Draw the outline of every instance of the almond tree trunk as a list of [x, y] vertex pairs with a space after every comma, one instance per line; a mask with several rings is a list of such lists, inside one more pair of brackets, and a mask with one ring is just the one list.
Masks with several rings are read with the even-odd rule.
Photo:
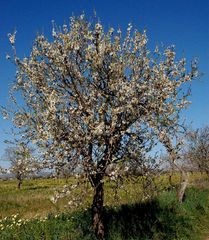
[[104, 200], [104, 192], [102, 178], [99, 173], [97, 175], [94, 179], [94, 193], [92, 207], [92, 227], [95, 232], [96, 235], [99, 240], [103, 240], [104, 238], [104, 214], [103, 204]]
[[185, 199], [185, 191], [187, 187], [188, 183], [188, 174], [183, 170], [182, 169], [181, 176], [181, 180], [179, 188], [177, 194], [178, 200], [181, 204]]
[[209, 180], [209, 170], [206, 171], [206, 173]]
[[174, 172], [173, 169], [173, 167], [169, 172], [169, 178], [168, 176], [169, 186], [170, 184], [169, 188], [172, 189], [174, 186], [174, 184], [172, 180], [173, 172]]
[[22, 180], [18, 180], [18, 189], [20, 189], [22, 184]]
[[22, 184], [22, 174], [18, 172], [16, 176], [16, 177], [18, 181], [18, 186], [17, 184], [18, 189], [20, 189]]

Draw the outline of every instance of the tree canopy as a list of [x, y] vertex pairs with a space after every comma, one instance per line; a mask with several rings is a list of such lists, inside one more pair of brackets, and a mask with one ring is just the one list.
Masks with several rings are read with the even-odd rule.
[[[24, 131], [24, 137], [45, 150], [44, 158], [53, 165], [53, 161], [69, 162], [86, 175], [95, 191], [92, 208], [93, 212], [93, 224], [98, 236], [102, 239], [104, 235], [102, 219], [103, 195], [103, 179], [110, 164], [136, 158], [151, 150], [153, 145], [173, 132], [179, 123], [179, 112], [189, 104], [187, 99], [188, 93], [187, 86], [196, 73], [196, 62], [192, 63], [192, 72], [186, 71], [186, 58], [177, 60], [174, 45], [163, 49], [157, 47], [152, 51], [148, 49], [148, 39], [145, 31], [141, 32], [133, 29], [130, 23], [124, 36], [121, 30], [110, 28], [106, 31], [100, 22], [89, 22], [84, 15], [77, 17], [71, 17], [69, 26], [65, 24], [60, 28], [54, 25], [52, 31], [52, 38], [48, 39], [43, 35], [39, 35], [35, 40], [29, 56], [22, 59], [17, 58], [15, 47], [15, 33], [9, 36], [14, 52], [14, 58], [17, 69], [16, 80], [13, 87], [12, 98], [16, 105], [15, 109], [12, 114], [15, 125]], [[16, 92], [20, 95], [24, 104], [16, 104], [20, 101], [15, 96]]]

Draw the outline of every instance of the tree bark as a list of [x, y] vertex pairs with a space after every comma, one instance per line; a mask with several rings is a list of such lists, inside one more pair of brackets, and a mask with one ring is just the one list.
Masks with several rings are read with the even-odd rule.
[[98, 173], [94, 180], [94, 194], [92, 206], [92, 227], [95, 232], [96, 235], [99, 240], [103, 240], [104, 238], [104, 215], [103, 217], [104, 211], [103, 203], [104, 201], [104, 192], [102, 178]]
[[22, 180], [19, 180], [18, 178], [18, 189], [20, 189], [22, 184]]
[[209, 180], [209, 171], [206, 171], [207, 177]]
[[170, 169], [168, 181], [169, 181], [169, 186], [170, 184], [169, 189], [175, 188], [173, 187], [175, 186], [172, 180], [173, 172], [173, 168], [171, 171]]
[[23, 180], [22, 175], [22, 174], [18, 172], [16, 176], [16, 177], [18, 181], [18, 187], [17, 185], [18, 189], [20, 189], [22, 184], [22, 178]]
[[187, 187], [188, 183], [188, 174], [184, 171], [182, 171], [181, 174], [181, 180], [179, 188], [177, 194], [178, 200], [181, 204], [185, 199], [185, 191]]

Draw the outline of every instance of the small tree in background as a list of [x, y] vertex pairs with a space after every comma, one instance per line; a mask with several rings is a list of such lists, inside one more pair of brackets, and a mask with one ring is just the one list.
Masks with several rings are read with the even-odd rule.
[[25, 178], [32, 174], [35, 174], [40, 171], [41, 167], [41, 166], [33, 155], [33, 149], [29, 147], [25, 144], [25, 143], [21, 142], [13, 146], [7, 147], [5, 150], [4, 159], [9, 162], [11, 166], [10, 167], [7, 172], [14, 174], [16, 178], [18, 181], [18, 189], [20, 189], [24, 178]]
[[[193, 78], [195, 74], [186, 71], [186, 59], [176, 60], [173, 45], [161, 51], [157, 48], [153, 51], [148, 50], [146, 32], [135, 31], [130, 24], [124, 37], [120, 29], [116, 30], [109, 28], [106, 33], [100, 22], [93, 23], [88, 22], [82, 14], [79, 18], [72, 17], [69, 26], [65, 25], [61, 30], [53, 26], [52, 36], [53, 40], [49, 40], [43, 35], [39, 35], [35, 40], [30, 56], [21, 60], [16, 56], [15, 45], [15, 33], [9, 36], [14, 52], [14, 56], [17, 69], [17, 74], [13, 89], [12, 98], [16, 104], [19, 100], [19, 96], [15, 101], [15, 93], [21, 93], [23, 104], [18, 105], [11, 115], [16, 126], [25, 130], [26, 138], [46, 150], [44, 156], [45, 160], [55, 159], [62, 163], [67, 157], [71, 164], [77, 166], [76, 171], [83, 173], [90, 183], [94, 191], [92, 206], [92, 226], [99, 239], [104, 239], [103, 203], [104, 199], [104, 180], [108, 166], [136, 158], [135, 153], [139, 151], [150, 150], [157, 141], [164, 141], [163, 136], [169, 136], [179, 121], [179, 112], [188, 105], [187, 94], [182, 93], [182, 86]], [[193, 69], [197, 70], [194, 63]], [[143, 164], [143, 160], [138, 164]]]
[[193, 168], [199, 171], [207, 173], [207, 174], [209, 178], [209, 127], [205, 125], [205, 127], [194, 130], [188, 131], [187, 136], [187, 150], [185, 156]]
[[176, 172], [180, 173], [180, 182], [179, 187], [177, 191], [177, 197], [179, 202], [181, 203], [184, 201], [185, 197], [185, 192], [189, 182], [187, 169], [186, 167], [187, 163], [188, 163], [186, 158], [185, 160], [185, 133], [181, 133], [181, 135], [179, 130], [175, 130], [174, 129], [172, 138], [166, 135], [165, 130], [164, 132], [162, 131], [160, 136], [161, 140], [167, 151], [167, 155], [164, 156], [164, 161], [169, 163], [170, 172], [169, 177], [169, 182], [171, 187], [175, 187], [174, 186], [171, 179], [174, 172]]

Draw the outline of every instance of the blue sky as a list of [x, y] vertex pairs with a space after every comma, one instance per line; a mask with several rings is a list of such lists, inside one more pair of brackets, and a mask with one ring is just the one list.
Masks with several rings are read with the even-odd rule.
[[[135, 27], [142, 30], [146, 27], [150, 46], [154, 48], [154, 45], [162, 43], [165, 45], [175, 44], [178, 57], [185, 56], [189, 61], [195, 57], [199, 58], [199, 65], [200, 71], [204, 74], [201, 79], [193, 83], [191, 100], [192, 104], [185, 114], [188, 122], [193, 122], [193, 127], [200, 127], [209, 123], [209, 25], [209, 0], [203, 0], [199, 1], [195, 0], [177, 0], [173, 1], [163, 0], [109, 0], [103, 1], [97, 0], [37, 0], [33, 1], [19, 0], [20, 1], [12, 0], [9, 1], [3, 0], [0, 3], [0, 105], [5, 105], [8, 98], [8, 90], [15, 76], [15, 69], [13, 65], [5, 59], [5, 54], [11, 52], [7, 37], [7, 33], [17, 30], [17, 52], [20, 57], [28, 54], [31, 48], [34, 39], [38, 31], [39, 32], [49, 35], [51, 31], [51, 21], [54, 20], [59, 26], [68, 21], [69, 17], [73, 14], [78, 15], [84, 11], [86, 15], [92, 17], [95, 10], [102, 23], [106, 26], [121, 27], [124, 31], [130, 21]], [[9, 136], [4, 133], [9, 130], [10, 124], [0, 116], [0, 156], [3, 154], [5, 146], [3, 142]]]

